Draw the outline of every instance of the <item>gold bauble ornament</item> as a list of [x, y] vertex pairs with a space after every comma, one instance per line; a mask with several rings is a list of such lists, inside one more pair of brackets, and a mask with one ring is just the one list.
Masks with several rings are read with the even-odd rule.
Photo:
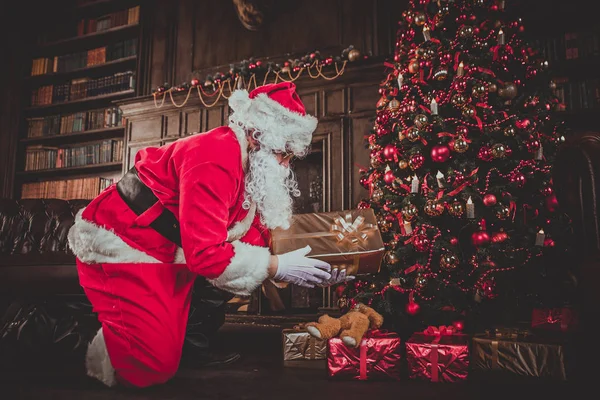
[[453, 146], [453, 150], [457, 152], [458, 153], [463, 153], [467, 151], [469, 147], [469, 145], [465, 138], [461, 135], [459, 135], [459, 137], [454, 141]]
[[381, 162], [378, 157], [371, 157], [370, 162], [371, 166], [374, 168], [379, 168], [381, 166]]
[[473, 107], [469, 106], [465, 106], [462, 110], [462, 113], [465, 118], [473, 118], [475, 115], [475, 110]]
[[437, 200], [432, 199], [428, 199], [424, 207], [424, 211], [427, 215], [432, 216], [441, 216], [444, 210], [444, 205]]
[[395, 99], [390, 100], [387, 106], [388, 110], [389, 110], [393, 112], [397, 112], [400, 108], [400, 101], [394, 98]]
[[423, 47], [419, 47], [415, 50], [415, 54], [417, 58], [420, 58], [424, 56], [426, 52], [426, 51]]
[[423, 128], [428, 125], [429, 121], [426, 115], [424, 114], [419, 114], [415, 117], [414, 122], [415, 126], [418, 128]]
[[426, 21], [426, 17], [424, 13], [422, 12], [416, 12], [413, 19], [415, 24], [419, 26], [420, 26], [424, 25]]
[[394, 265], [398, 263], [399, 261], [399, 259], [396, 254], [395, 251], [388, 251], [386, 254], [386, 262], [391, 265]]
[[551, 81], [549, 85], [549, 86], [551, 90], [555, 90], [557, 86], [556, 82], [555, 81]]
[[386, 233], [384, 232], [388, 232], [392, 227], [392, 222], [390, 221], [386, 218], [382, 216], [378, 216], [377, 220], [380, 231]]
[[373, 201], [378, 202], [379, 202], [383, 199], [384, 195], [384, 193], [382, 189], [378, 188], [374, 190], [371, 197]]
[[382, 96], [379, 100], [376, 105], [377, 108], [380, 109], [387, 106], [388, 102], [388, 100], [386, 96]]
[[372, 143], [370, 144], [369, 145], [369, 150], [372, 151], [376, 151], [381, 149], [381, 145], [380, 147], [377, 143]]
[[510, 126], [504, 129], [504, 136], [511, 137], [515, 136], [515, 128], [511, 126]]
[[505, 156], [506, 152], [506, 148], [504, 144], [502, 143], [496, 143], [491, 147], [492, 156], [497, 159], [502, 158]]
[[514, 83], [510, 82], [505, 84], [504, 88], [498, 90], [498, 94], [502, 97], [508, 99], [512, 99], [516, 97], [517, 95], [517, 87]]
[[457, 256], [453, 253], [449, 252], [444, 252], [446, 253], [443, 253], [440, 259], [440, 267], [447, 271], [450, 271], [454, 269], [458, 266], [459, 261]]
[[448, 71], [447, 67], [443, 66], [440, 66], [434, 73], [434, 79], [436, 79], [438, 81], [444, 81], [448, 76]]
[[503, 204], [498, 206], [495, 211], [496, 217], [501, 220], [504, 220], [510, 217], [510, 207], [506, 205]]
[[496, 92], [498, 88], [496, 84], [492, 83], [493, 84], [489, 84], [488, 89], [489, 92], [492, 93]]
[[415, 142], [420, 139], [420, 134], [418, 129], [414, 127], [411, 127], [408, 131], [406, 135], [407, 139], [412, 142]]
[[405, 160], [400, 160], [398, 163], [398, 167], [401, 169], [406, 169], [408, 166], [408, 162]]
[[459, 31], [459, 37], [464, 39], [469, 38], [473, 36], [474, 30], [472, 26], [462, 26]]
[[418, 60], [414, 59], [409, 62], [408, 69], [410, 73], [417, 73], [419, 70], [419, 64]]
[[457, 200], [452, 203], [449, 208], [449, 214], [456, 217], [460, 217], [464, 214], [465, 208], [464, 204]]
[[438, 9], [437, 13], [439, 17], [443, 17], [447, 15], [449, 12], [449, 8], [448, 4], [442, 4]]
[[424, 289], [428, 282], [426, 278], [420, 274], [415, 278], [415, 285], [414, 283], [415, 289], [420, 290]]
[[352, 62], [359, 60], [361, 56], [361, 54], [359, 50], [355, 48], [354, 48], [350, 50], [348, 54], [348, 59], [351, 63]]
[[466, 103], [467, 99], [466, 98], [463, 94], [459, 93], [457, 93], [453, 95], [451, 99], [452, 104], [456, 106], [462, 106]]
[[484, 97], [487, 92], [487, 89], [485, 85], [481, 83], [474, 85], [473, 90], [472, 88], [472, 93], [474, 97], [480, 98]]
[[403, 207], [402, 212], [403, 216], [405, 220], [410, 221], [414, 219], [418, 214], [418, 210], [416, 206], [414, 204], [410, 203]]

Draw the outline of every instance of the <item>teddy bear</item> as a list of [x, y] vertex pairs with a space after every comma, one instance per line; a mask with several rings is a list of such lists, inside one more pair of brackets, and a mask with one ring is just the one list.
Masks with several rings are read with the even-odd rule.
[[355, 348], [359, 346], [364, 335], [369, 329], [379, 329], [383, 323], [383, 316], [370, 307], [360, 303], [340, 318], [333, 318], [326, 314], [321, 316], [316, 323], [313, 322], [306, 324], [306, 328], [312, 336], [326, 340], [338, 336], [342, 339], [343, 343], [350, 347]]

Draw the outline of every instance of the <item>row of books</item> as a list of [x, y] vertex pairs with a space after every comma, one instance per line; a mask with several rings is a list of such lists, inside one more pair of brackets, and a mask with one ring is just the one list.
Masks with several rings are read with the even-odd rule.
[[81, 52], [51, 57], [45, 57], [33, 59], [32, 64], [31, 75], [36, 76], [50, 73], [67, 72], [91, 66], [97, 65], [137, 55], [137, 39], [133, 38], [126, 40], [110, 44], [106, 46]]
[[98, 177], [88, 177], [57, 181], [48, 181], [23, 184], [21, 198], [26, 199], [47, 198], [51, 198], [67, 200], [76, 199], [93, 199], [114, 182], [114, 179]]
[[121, 26], [136, 24], [139, 22], [139, 15], [140, 7], [136, 6], [130, 8], [118, 11], [95, 18], [83, 19], [79, 20], [77, 26], [77, 36], [79, 36], [104, 31], [113, 28]]
[[26, 150], [26, 156], [25, 171], [29, 171], [73, 167], [77, 167], [89, 165], [104, 164], [114, 162], [122, 162], [123, 158], [123, 139], [111, 139], [100, 142], [68, 147], [52, 147], [39, 145], [35, 146], [29, 146]]
[[123, 126], [124, 122], [123, 114], [121, 109], [117, 107], [105, 108], [85, 111], [74, 113], [31, 118], [27, 120], [28, 125], [27, 138], [51, 136], [70, 133], [77, 132], [114, 127]]
[[600, 56], [600, 36], [599, 32], [591, 31], [586, 32], [571, 32], [563, 34], [559, 36], [537, 40], [535, 44], [537, 48], [541, 49], [545, 58], [549, 61], [557, 61], [577, 59], [588, 59]]
[[132, 70], [98, 78], [78, 78], [62, 84], [50, 85], [42, 86], [32, 91], [31, 100], [31, 105], [35, 106], [53, 104], [59, 103], [124, 91], [134, 88], [135, 83], [134, 79], [135, 75]]
[[600, 79], [596, 78], [592, 79], [577, 81], [570, 81], [566, 78], [556, 79], [557, 87], [555, 91], [556, 95], [564, 106], [561, 110], [568, 110], [572, 111], [594, 109], [600, 108]]

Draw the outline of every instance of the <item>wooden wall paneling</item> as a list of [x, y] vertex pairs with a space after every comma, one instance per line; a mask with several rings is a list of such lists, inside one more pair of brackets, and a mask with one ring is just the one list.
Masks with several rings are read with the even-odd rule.
[[375, 23], [373, 20], [376, 0], [345, 0], [339, 2], [341, 3], [339, 8], [343, 25], [342, 36], [340, 42], [346, 45], [353, 45], [365, 54], [369, 52], [373, 53], [374, 49], [375, 35]]
[[129, 144], [127, 148], [127, 157], [126, 170], [132, 168], [134, 164], [136, 154], [140, 149], [151, 146], [160, 146], [162, 142], [159, 141], [155, 142], [147, 142], [136, 144]]
[[182, 113], [178, 110], [175, 112], [171, 112], [163, 114], [163, 120], [164, 128], [162, 137], [180, 137], [182, 133]]
[[169, 21], [170, 11], [174, 6], [173, 2], [169, 2], [164, 0], [158, 0], [155, 4], [153, 16], [152, 49], [152, 57], [150, 61], [150, 68], [151, 84], [152, 88], [162, 85], [168, 81], [168, 70], [167, 65], [169, 64], [168, 57], [169, 52], [168, 45], [169, 45], [171, 21]]
[[139, 142], [159, 139], [163, 137], [164, 127], [164, 116], [160, 114], [156, 114], [135, 118], [131, 118], [130, 123], [130, 128], [128, 138], [128, 142]]
[[323, 101], [322, 99], [323, 109], [321, 115], [323, 117], [328, 117], [344, 115], [347, 111], [346, 98], [346, 91], [344, 87], [338, 87], [330, 89], [326, 89], [322, 91]]
[[182, 112], [183, 125], [182, 128], [182, 136], [190, 135], [190, 134], [202, 131], [202, 115], [203, 113], [201, 109], [194, 107], [195, 108], [185, 109]]
[[341, 120], [320, 122], [313, 136], [313, 141], [323, 141], [324, 145], [323, 149], [324, 171], [323, 169], [324, 188], [327, 188], [324, 198], [324, 202], [325, 210], [339, 210], [343, 209], [344, 203], [344, 171], [343, 164], [344, 156]]
[[173, 84], [178, 84], [191, 81], [193, 66], [194, 47], [195, 37], [195, 29], [197, 24], [205, 21], [195, 19], [196, 8], [202, 7], [197, 0], [179, 0], [179, 6], [177, 10], [177, 20], [176, 45], [174, 49], [175, 57]]
[[376, 0], [373, 11], [375, 15], [376, 26], [374, 31], [376, 36], [374, 55], [393, 55], [395, 50], [396, 37], [398, 25], [398, 21], [402, 20], [402, 13], [408, 9], [409, 0]]
[[355, 113], [365, 111], [371, 111], [375, 114], [375, 107], [380, 97], [378, 90], [379, 90], [379, 82], [366, 82], [360, 84], [352, 85], [349, 89], [349, 113]]
[[206, 1], [202, 2], [196, 7], [194, 15], [189, 15], [188, 18], [192, 18], [196, 20], [193, 40], [194, 44], [193, 53], [193, 70], [223, 65], [235, 61], [242, 61], [237, 56], [236, 52], [237, 42], [244, 39], [242, 34], [246, 33], [250, 34], [253, 32], [245, 31], [242, 27], [238, 20], [232, 1]]
[[318, 103], [319, 105], [318, 97], [321, 91], [311, 91], [306, 93], [302, 93], [298, 87], [299, 96], [305, 107], [306, 113], [311, 115], [316, 116], [320, 115], [318, 111]]
[[223, 125], [224, 121], [224, 113], [226, 108], [228, 113], [228, 110], [227, 106], [216, 106], [207, 110], [207, 123], [206, 130], [210, 130]]

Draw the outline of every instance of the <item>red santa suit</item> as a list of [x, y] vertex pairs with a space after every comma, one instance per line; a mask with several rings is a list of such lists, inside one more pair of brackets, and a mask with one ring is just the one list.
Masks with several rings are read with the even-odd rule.
[[[250, 295], [267, 277], [270, 258], [268, 230], [262, 225], [255, 206], [247, 207], [244, 194], [248, 152], [246, 134], [238, 123], [223, 127], [182, 139], [162, 147], [141, 149], [136, 155], [135, 168], [140, 179], [159, 200], [139, 216], [133, 212], [113, 185], [104, 191], [76, 216], [76, 221], [69, 233], [69, 245], [76, 256], [80, 282], [103, 326], [89, 348], [86, 361], [88, 374], [111, 386], [119, 381], [139, 388], [165, 382], [174, 375], [179, 365], [190, 303], [191, 288], [197, 275], [203, 276], [214, 286], [239, 295]], [[229, 102], [232, 109], [252, 121], [255, 115], [263, 115], [251, 125], [265, 132], [276, 127], [282, 130], [281, 136], [287, 141], [295, 134], [305, 146], [316, 126], [316, 119], [306, 114], [292, 83], [260, 87], [248, 95], [246, 91], [237, 91]], [[179, 222], [181, 237], [181, 248], [149, 226], [165, 209], [169, 210]]]

